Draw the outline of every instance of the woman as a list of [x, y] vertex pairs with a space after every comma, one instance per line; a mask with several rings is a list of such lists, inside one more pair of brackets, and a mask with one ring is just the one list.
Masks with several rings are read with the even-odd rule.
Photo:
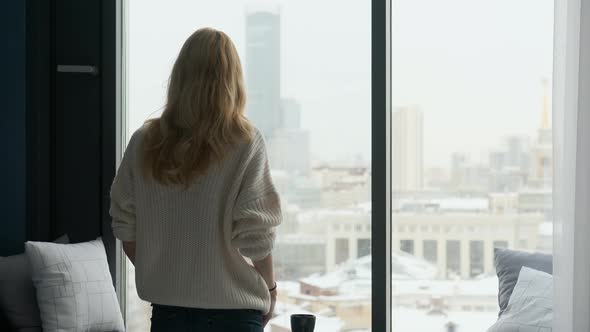
[[279, 197], [271, 180], [264, 141], [261, 135], [243, 115], [246, 97], [240, 61], [233, 42], [222, 32], [207, 28], [196, 31], [185, 42], [172, 69], [165, 108], [160, 118], [149, 120], [131, 138], [111, 189], [111, 210], [113, 232], [123, 243], [123, 249], [136, 268], [136, 284], [139, 297], [152, 303], [152, 331], [261, 331], [272, 316], [277, 293], [273, 273], [271, 249], [274, 241], [274, 228], [282, 222]]

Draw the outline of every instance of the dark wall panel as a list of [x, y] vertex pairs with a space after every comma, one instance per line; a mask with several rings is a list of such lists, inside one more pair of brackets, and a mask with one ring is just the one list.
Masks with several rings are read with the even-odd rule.
[[[115, 273], [115, 242], [110, 225], [110, 217], [108, 213], [110, 186], [115, 173], [116, 141], [116, 0], [27, 0], [27, 97], [29, 101], [27, 109], [28, 165], [27, 209], [28, 239], [47, 241], [66, 233], [73, 243], [88, 241], [102, 235], [113, 277]], [[80, 72], [70, 66], [89, 66], [97, 69], [94, 73]]]
[[[3, 103], [0, 116], [0, 151], [4, 159], [0, 166], [0, 255], [8, 255], [22, 252], [26, 240], [50, 241], [66, 232], [73, 243], [103, 237], [113, 276], [115, 263], [115, 241], [110, 228], [110, 218], [108, 214], [110, 185], [115, 172], [116, 77], [115, 73], [116, 53], [116, 0], [6, 0], [0, 6], [0, 36], [3, 48], [0, 57], [4, 66], [0, 86]], [[57, 65], [88, 65], [98, 67], [98, 74], [58, 72]]]
[[53, 133], [53, 96], [54, 64], [52, 34], [53, 0], [26, 0], [26, 72], [27, 151], [27, 218], [27, 240], [48, 241], [52, 240], [51, 231], [52, 227], [53, 205], [51, 201], [52, 190], [51, 186]]
[[[96, 238], [101, 232], [101, 177], [101, 86], [100, 75], [84, 73], [57, 72], [55, 82], [55, 158], [54, 199], [56, 234], [68, 233], [73, 242], [87, 241]], [[99, 0], [82, 1], [76, 0], [60, 0], [55, 2], [55, 60], [57, 65], [82, 65], [99, 66], [101, 58], [101, 8]]]
[[25, 206], [26, 165], [25, 102], [25, 8], [24, 1], [18, 0], [5, 0], [0, 6], [0, 38], [2, 45], [2, 51], [0, 57], [3, 69], [0, 81], [0, 88], [2, 99], [2, 105], [0, 109], [0, 152], [3, 159], [0, 163], [0, 210], [2, 214], [0, 218], [0, 255], [9, 255], [23, 251], [23, 243], [26, 237]]

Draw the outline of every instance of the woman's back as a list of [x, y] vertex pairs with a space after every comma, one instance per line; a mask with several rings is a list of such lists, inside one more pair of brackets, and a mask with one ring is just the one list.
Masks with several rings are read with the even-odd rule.
[[143, 127], [132, 136], [112, 189], [113, 204], [111, 210], [112, 216], [125, 215], [126, 205], [132, 204], [136, 213], [134, 222], [113, 222], [114, 234], [121, 239], [133, 239], [136, 243], [136, 284], [139, 296], [145, 300], [159, 304], [211, 309], [240, 308], [264, 310], [268, 308], [269, 295], [266, 284], [258, 272], [244, 259], [243, 255], [255, 260], [270, 254], [274, 237], [273, 227], [278, 225], [281, 219], [279, 198], [271, 182], [262, 135], [256, 130], [251, 141], [238, 144], [219, 162], [212, 164], [206, 174], [199, 176], [188, 188], [178, 185], [164, 185], [141, 175], [141, 149], [144, 132]]

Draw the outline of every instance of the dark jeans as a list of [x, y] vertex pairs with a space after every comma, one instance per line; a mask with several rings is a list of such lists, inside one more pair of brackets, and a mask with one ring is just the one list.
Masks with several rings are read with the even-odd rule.
[[180, 307], [152, 304], [151, 332], [191, 332], [195, 331], [228, 332], [263, 332], [262, 322], [263, 318], [261, 311], [244, 309], [234, 310], [208, 309], [204, 309]]

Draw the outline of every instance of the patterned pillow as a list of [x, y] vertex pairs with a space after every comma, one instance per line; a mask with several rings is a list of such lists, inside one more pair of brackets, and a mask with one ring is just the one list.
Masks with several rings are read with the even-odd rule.
[[104, 246], [101, 240], [97, 240], [76, 244], [58, 244], [43, 242], [25, 242], [25, 250], [31, 264], [33, 285], [35, 285], [42, 324], [44, 331], [124, 331], [124, 326], [118, 302], [109, 271]]
[[515, 287], [513, 291], [506, 309], [496, 323], [488, 329], [488, 332], [552, 332], [553, 300], [553, 279], [552, 275], [526, 267], [522, 267]]

